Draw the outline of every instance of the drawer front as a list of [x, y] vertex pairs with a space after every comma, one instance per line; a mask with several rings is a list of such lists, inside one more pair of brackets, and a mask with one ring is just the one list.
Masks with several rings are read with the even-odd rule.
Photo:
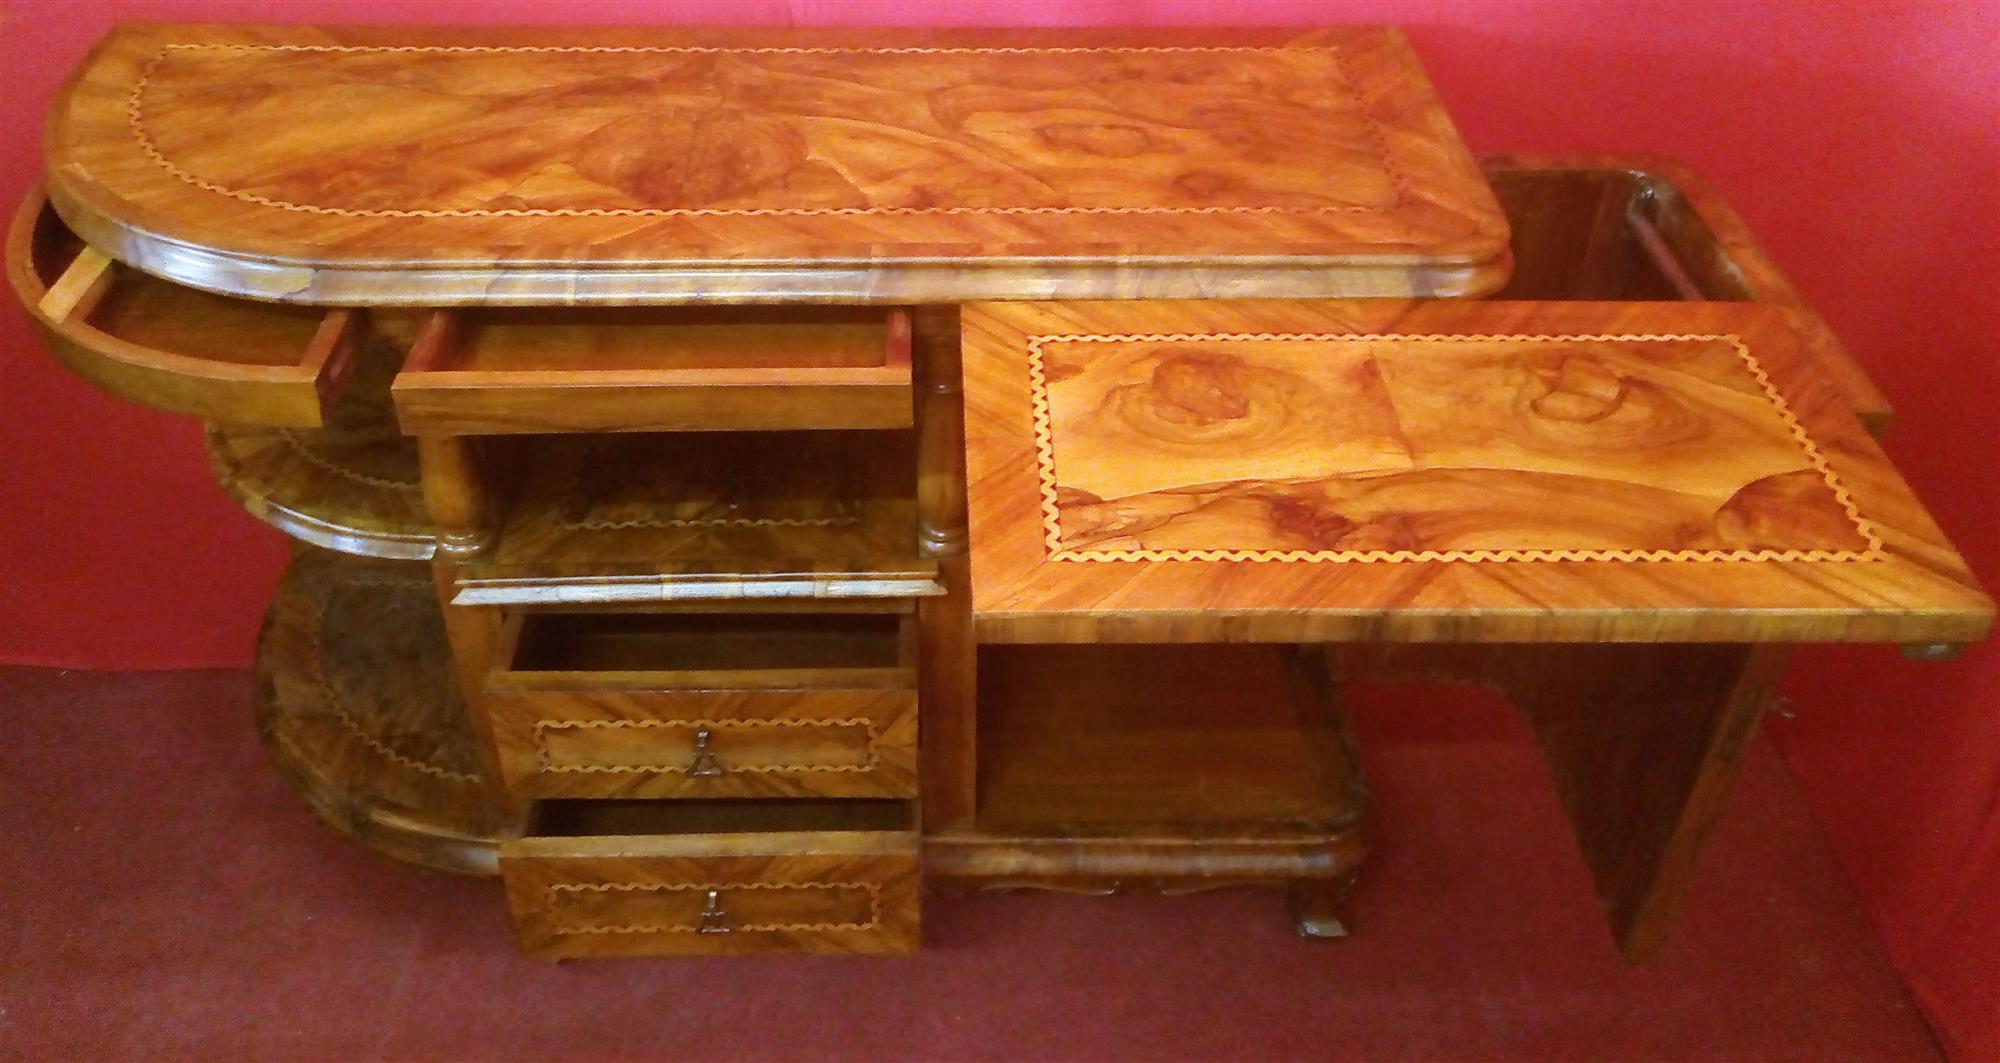
[[489, 686], [485, 699], [506, 782], [513, 791], [539, 797], [912, 797], [917, 791], [917, 696], [914, 690], [525, 690]]
[[919, 864], [914, 833], [833, 835], [799, 834], [658, 838], [524, 839], [503, 849], [501, 866], [522, 949], [531, 955], [551, 959], [649, 955], [717, 955], [770, 953], [892, 953], [916, 951], [919, 938]]

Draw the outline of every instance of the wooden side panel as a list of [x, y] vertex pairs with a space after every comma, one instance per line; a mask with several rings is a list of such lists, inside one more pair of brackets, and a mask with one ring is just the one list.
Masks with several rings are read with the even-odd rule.
[[1544, 645], [1434, 646], [1428, 645], [1349, 645], [1333, 650], [1347, 679], [1390, 683], [1413, 679], [1477, 682], [1499, 690], [1523, 712], [1533, 728], [1617, 941], [1626, 959], [1640, 961], [1656, 956], [1693, 872], [1696, 855], [1721, 812], [1745, 751], [1782, 671], [1788, 648], [1781, 645]]
[[1819, 319], [1728, 203], [1692, 170], [1672, 160], [1647, 156], [1579, 154], [1490, 155], [1481, 160], [1511, 225], [1515, 272], [1497, 298], [1525, 300], [1617, 299], [1749, 300], [1778, 303], [1797, 315], [1810, 352], [1873, 435], [1881, 436], [1894, 416], [1890, 402], [1832, 332]]
[[489, 683], [483, 702], [491, 718], [504, 776], [512, 789], [541, 797], [649, 798], [703, 797], [912, 797], [917, 789], [917, 696], [915, 690], [622, 690], [614, 689], [522, 690]]
[[1699, 848], [1717, 819], [1746, 749], [1784, 667], [1786, 646], [1562, 646], [1511, 655], [1498, 684], [1530, 718], [1623, 954], [1632, 961], [1657, 955], [1690, 879]]
[[720, 955], [773, 953], [904, 953], [916, 951], [919, 938], [920, 875], [915, 834], [783, 834], [528, 840], [506, 846], [500, 863], [523, 950], [548, 960], [643, 955]]

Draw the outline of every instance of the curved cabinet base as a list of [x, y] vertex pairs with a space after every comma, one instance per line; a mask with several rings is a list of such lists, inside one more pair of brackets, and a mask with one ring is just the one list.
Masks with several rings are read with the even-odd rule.
[[258, 645], [258, 732], [280, 772], [320, 818], [338, 833], [390, 857], [439, 870], [473, 874], [495, 874], [498, 842], [510, 831], [488, 801], [475, 741], [452, 676], [450, 655], [426, 566], [354, 559], [312, 550], [295, 559], [276, 595]]
[[204, 436], [212, 470], [221, 486], [251, 514], [298, 540], [343, 553], [402, 560], [429, 560], [436, 550], [436, 531], [423, 504], [414, 442], [389, 431], [369, 433], [218, 424], [210, 423]]

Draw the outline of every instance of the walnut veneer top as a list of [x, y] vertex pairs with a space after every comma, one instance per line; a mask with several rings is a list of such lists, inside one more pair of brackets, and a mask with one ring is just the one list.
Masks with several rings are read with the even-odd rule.
[[1800, 344], [1781, 308], [1759, 304], [1571, 304], [1372, 300], [1316, 303], [1057, 303], [969, 306], [963, 315], [973, 607], [981, 638], [993, 641], [1303, 641], [1377, 638], [1425, 641], [1963, 641], [1983, 636], [1993, 611], [1960, 559]]
[[1507, 274], [1505, 221], [1400, 34], [1392, 30], [1118, 32], [351, 29], [144, 24], [120, 26], [101, 42], [55, 105], [48, 131], [49, 194], [66, 220], [95, 247], [176, 281], [235, 294], [320, 302], [668, 302], [694, 298], [942, 301], [1073, 296], [1463, 295], [1493, 290]]

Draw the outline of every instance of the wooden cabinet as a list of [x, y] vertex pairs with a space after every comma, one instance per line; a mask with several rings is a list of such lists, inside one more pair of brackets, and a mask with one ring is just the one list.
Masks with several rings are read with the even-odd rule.
[[1653, 952], [1793, 641], [1906, 641], [1940, 653], [1989, 631], [1994, 607], [1875, 442], [1890, 407], [1719, 197], [1671, 163], [1588, 157], [1471, 158], [1400, 34], [1386, 29], [1138, 31], [423, 30], [146, 24], [116, 28], [70, 82], [51, 115], [46, 198], [33, 192], [7, 232], [8, 281], [67, 365], [118, 395], [204, 418], [217, 480], [253, 514], [303, 541], [259, 645], [260, 728], [280, 769], [326, 822], [364, 844], [431, 867], [502, 874], [524, 949], [537, 956], [909, 951], [918, 944], [919, 887], [1105, 891], [1286, 886], [1302, 934], [1333, 937], [1367, 844], [1367, 798], [1338, 699], [1347, 677], [1479, 682], [1506, 692], [1533, 724], [1622, 949]]

